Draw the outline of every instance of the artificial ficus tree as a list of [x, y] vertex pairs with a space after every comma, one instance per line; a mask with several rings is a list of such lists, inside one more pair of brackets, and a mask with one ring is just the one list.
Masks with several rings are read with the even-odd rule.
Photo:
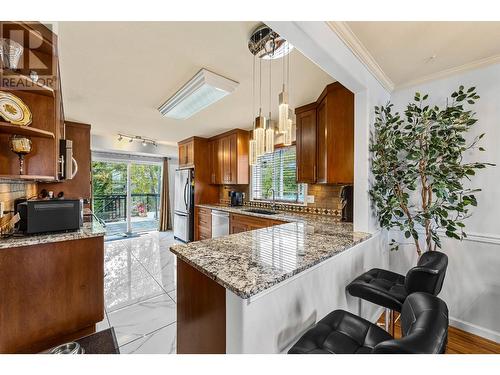
[[[470, 208], [478, 204], [474, 193], [481, 190], [463, 186], [465, 182], [475, 175], [475, 171], [494, 164], [478, 162], [465, 162], [463, 156], [469, 149], [485, 150], [478, 145], [484, 133], [470, 141], [466, 140], [466, 134], [477, 121], [476, 114], [465, 106], [473, 106], [479, 97], [474, 86], [467, 89], [461, 86], [451, 96], [443, 108], [427, 104], [428, 95], [415, 94], [413, 102], [408, 104], [403, 115], [393, 112], [393, 104], [375, 108], [376, 118], [370, 148], [372, 159], [372, 171], [374, 179], [370, 193], [381, 227], [388, 229], [396, 228], [402, 231], [406, 238], [412, 238], [419, 256], [422, 252], [423, 242], [426, 251], [435, 250], [442, 247], [439, 234], [443, 229], [446, 236], [460, 240], [466, 237], [464, 220], [471, 215]], [[398, 249], [399, 243], [392, 238], [390, 245], [392, 249]]]

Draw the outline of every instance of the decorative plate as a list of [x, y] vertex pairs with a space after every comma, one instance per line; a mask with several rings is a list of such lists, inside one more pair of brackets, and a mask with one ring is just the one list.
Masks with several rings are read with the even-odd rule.
[[29, 109], [25, 103], [18, 97], [8, 92], [0, 91], [0, 116], [6, 120], [14, 125], [26, 126], [32, 123], [32, 115]]

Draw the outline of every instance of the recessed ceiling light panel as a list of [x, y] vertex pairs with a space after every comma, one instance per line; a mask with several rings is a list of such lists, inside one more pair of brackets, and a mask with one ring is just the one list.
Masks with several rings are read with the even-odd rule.
[[186, 119], [231, 93], [235, 90], [239, 83], [205, 69], [202, 69], [159, 108], [160, 113], [166, 117], [176, 119]]

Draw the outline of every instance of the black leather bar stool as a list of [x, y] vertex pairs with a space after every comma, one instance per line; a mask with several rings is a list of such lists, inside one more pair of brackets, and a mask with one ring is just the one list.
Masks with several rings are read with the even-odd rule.
[[392, 317], [392, 334], [395, 319], [389, 310], [400, 312], [403, 304], [409, 294], [416, 292], [425, 292], [434, 295], [438, 295], [442, 287], [448, 263], [448, 258], [446, 254], [436, 251], [428, 251], [421, 255], [418, 261], [417, 266], [410, 269], [405, 276], [390, 271], [379, 269], [372, 269], [361, 275], [351, 282], [346, 288], [351, 295], [368, 301], [386, 308], [386, 327], [389, 331], [388, 318], [390, 314]]
[[396, 339], [380, 327], [362, 318], [343, 310], [335, 310], [320, 321], [312, 328], [304, 334], [288, 352], [290, 354], [396, 354], [437, 354], [445, 352], [447, 343], [448, 317], [448, 310], [446, 304], [439, 298], [429, 294], [418, 292], [408, 296], [402, 306], [401, 322], [402, 338]]

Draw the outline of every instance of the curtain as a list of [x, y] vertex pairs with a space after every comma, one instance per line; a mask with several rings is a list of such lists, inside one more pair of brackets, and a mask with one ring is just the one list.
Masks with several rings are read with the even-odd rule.
[[160, 215], [159, 231], [166, 231], [172, 229], [170, 200], [169, 199], [169, 165], [168, 158], [164, 158], [163, 163], [162, 185], [161, 190]]

